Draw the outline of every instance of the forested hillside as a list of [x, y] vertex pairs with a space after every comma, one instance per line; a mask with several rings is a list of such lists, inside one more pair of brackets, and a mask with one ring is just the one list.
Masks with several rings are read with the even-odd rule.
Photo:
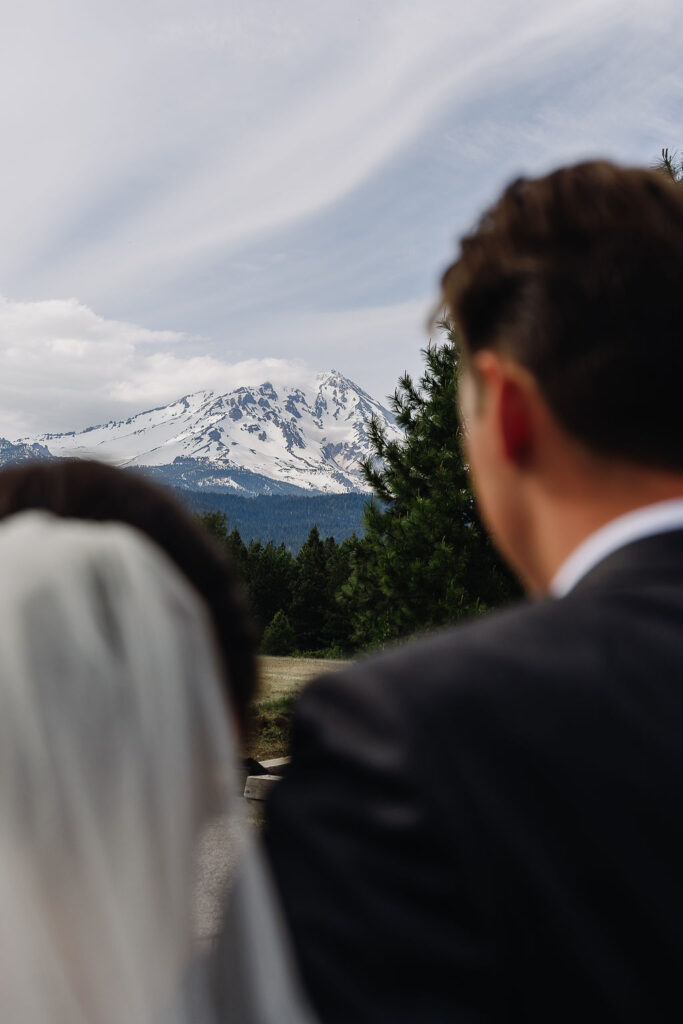
[[353, 535], [362, 536], [364, 532], [363, 509], [370, 498], [369, 494], [355, 493], [308, 496], [264, 495], [250, 498], [215, 492], [176, 490], [176, 496], [196, 513], [202, 515], [218, 512], [224, 515], [231, 531], [235, 527], [246, 544], [256, 539], [266, 545], [270, 540], [277, 545], [282, 544], [294, 555], [304, 542], [313, 526], [317, 525], [321, 538], [333, 536], [338, 543]]
[[355, 648], [350, 621], [344, 612], [341, 588], [349, 578], [354, 554], [363, 543], [354, 536], [338, 544], [332, 536], [322, 540], [317, 526], [313, 526], [297, 554], [293, 555], [284, 544], [264, 543], [254, 540], [246, 545], [236, 527], [231, 530], [223, 512], [211, 512], [200, 517], [203, 524], [220, 544], [227, 549], [235, 570], [244, 585], [251, 611], [263, 638], [262, 653], [286, 655], [295, 652], [341, 655]]

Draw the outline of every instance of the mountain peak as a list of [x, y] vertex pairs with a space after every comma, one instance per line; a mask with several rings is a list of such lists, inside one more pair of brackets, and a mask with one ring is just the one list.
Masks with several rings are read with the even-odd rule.
[[359, 467], [360, 459], [372, 454], [366, 423], [372, 414], [383, 422], [390, 436], [401, 436], [392, 414], [346, 376], [334, 369], [303, 377], [300, 382], [275, 386], [269, 379], [258, 385], [241, 386], [225, 393], [202, 391], [180, 397], [167, 405], [79, 431], [20, 439], [24, 442], [43, 444], [52, 456], [98, 457], [126, 466], [146, 467], [165, 479], [193, 489], [230, 490], [242, 493], [275, 493], [279, 490], [336, 493], [368, 490]]

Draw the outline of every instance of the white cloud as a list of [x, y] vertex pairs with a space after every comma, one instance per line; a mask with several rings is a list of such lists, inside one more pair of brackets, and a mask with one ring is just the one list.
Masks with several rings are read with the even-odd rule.
[[[412, 301], [348, 311], [329, 311], [325, 315], [297, 314], [277, 324], [265, 324], [259, 337], [261, 346], [275, 348], [279, 330], [297, 336], [301, 356], [293, 360], [271, 356], [231, 360], [208, 353], [201, 339], [189, 339], [178, 332], [150, 329], [102, 317], [75, 299], [34, 302], [14, 302], [0, 296], [0, 437], [16, 438], [83, 428], [170, 402], [184, 395], [201, 390], [227, 391], [240, 386], [264, 383], [307, 385], [315, 373], [333, 367], [355, 380], [383, 402], [403, 369], [420, 373], [419, 348], [427, 343], [426, 322], [430, 301]], [[254, 340], [243, 338], [246, 348]]]
[[14, 302], [0, 295], [0, 343], [4, 346], [9, 343], [16, 346], [41, 344], [46, 342], [62, 354], [84, 355], [92, 344], [105, 345], [110, 344], [132, 346], [151, 344], [173, 344], [188, 339], [182, 332], [166, 330], [151, 330], [137, 325], [101, 317], [76, 299], [45, 300], [36, 302]]
[[275, 383], [292, 382], [311, 372], [302, 362], [278, 359], [253, 359], [232, 363], [204, 354], [178, 354], [177, 342], [190, 340], [175, 331], [153, 330], [101, 317], [75, 299], [32, 303], [11, 301], [0, 297], [0, 436], [14, 438], [43, 432], [76, 429], [159, 405], [197, 390], [225, 390], [270, 379]]
[[244, 385], [259, 385], [268, 380], [273, 384], [298, 383], [314, 373], [302, 360], [287, 360], [272, 358], [243, 360], [233, 363], [223, 361], [208, 355], [179, 357], [172, 353], [160, 352], [130, 361], [127, 378], [115, 380], [107, 391], [110, 398], [140, 409], [150, 404], [162, 403], [186, 394], [202, 390], [227, 391]]

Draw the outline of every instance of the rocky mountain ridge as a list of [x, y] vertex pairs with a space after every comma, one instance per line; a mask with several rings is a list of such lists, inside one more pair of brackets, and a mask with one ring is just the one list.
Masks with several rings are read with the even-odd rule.
[[243, 494], [348, 493], [368, 490], [358, 464], [362, 457], [372, 455], [367, 425], [371, 415], [379, 418], [390, 436], [401, 436], [392, 413], [351, 380], [334, 370], [320, 373], [298, 385], [274, 385], [267, 381], [258, 386], [242, 386], [223, 394], [203, 390], [156, 409], [144, 411], [125, 420], [113, 421], [83, 430], [21, 438], [14, 446], [35, 447], [54, 457], [96, 457], [126, 467], [141, 467], [164, 482], [190, 490], [209, 490]]

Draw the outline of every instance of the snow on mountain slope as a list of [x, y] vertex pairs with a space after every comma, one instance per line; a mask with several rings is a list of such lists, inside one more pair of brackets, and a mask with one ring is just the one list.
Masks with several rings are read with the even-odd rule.
[[269, 381], [258, 387], [241, 387], [222, 395], [207, 391], [191, 394], [159, 409], [142, 412], [124, 421], [111, 422], [76, 432], [43, 435], [21, 441], [44, 445], [53, 456], [95, 457], [122, 465], [154, 468], [156, 475], [187, 488], [228, 489], [236, 493], [266, 493], [284, 489], [338, 493], [367, 490], [357, 463], [361, 457], [372, 454], [367, 435], [367, 421], [373, 414], [383, 422], [390, 436], [401, 436], [392, 414], [353, 382], [334, 370], [319, 374], [299, 387], [281, 386], [276, 390]]
[[13, 443], [4, 438], [0, 438], [0, 466], [11, 465], [24, 462], [49, 459], [50, 455], [49, 451], [44, 447], [38, 444], [26, 444], [21, 442]]

